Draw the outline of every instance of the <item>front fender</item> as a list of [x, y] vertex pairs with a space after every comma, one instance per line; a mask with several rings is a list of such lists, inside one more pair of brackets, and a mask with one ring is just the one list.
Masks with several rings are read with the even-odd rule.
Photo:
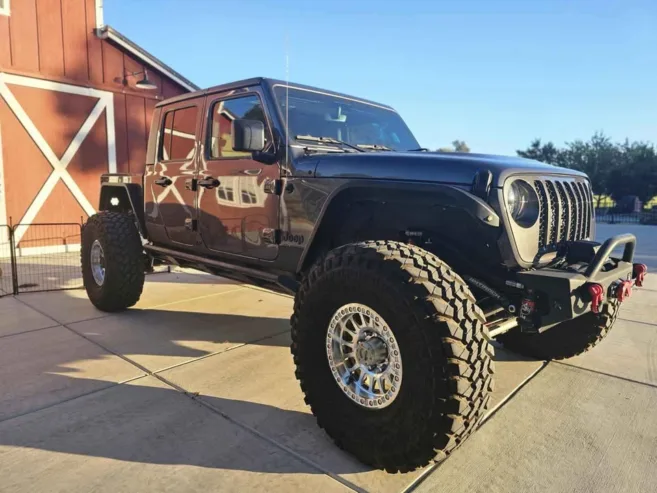
[[[132, 212], [137, 219], [137, 225], [143, 238], [147, 238], [143, 204], [143, 190], [141, 184], [133, 183], [110, 183], [102, 183], [101, 188], [99, 204], [99, 211], [103, 211]], [[115, 204], [111, 203], [114, 202], [119, 201]]]
[[[302, 208], [310, 213], [309, 218], [315, 225], [299, 259], [297, 271], [302, 271], [308, 260], [318, 248], [317, 243], [325, 240], [327, 236], [336, 236], [332, 230], [337, 222], [342, 224], [349, 220], [348, 213], [339, 210], [346, 204], [358, 202], [375, 202], [385, 206], [390, 221], [403, 228], [412, 227], [434, 226], [439, 229], [440, 218], [451, 213], [455, 216], [465, 216], [470, 218], [469, 223], [479, 224], [486, 230], [497, 229], [500, 225], [500, 219], [496, 212], [482, 199], [454, 185], [429, 183], [404, 183], [375, 180], [310, 179], [297, 181], [296, 187], [303, 197], [303, 187], [307, 188], [315, 203]], [[469, 242], [473, 239], [464, 237], [462, 241]], [[320, 193], [323, 188], [327, 193]], [[402, 227], [401, 222], [407, 222]]]

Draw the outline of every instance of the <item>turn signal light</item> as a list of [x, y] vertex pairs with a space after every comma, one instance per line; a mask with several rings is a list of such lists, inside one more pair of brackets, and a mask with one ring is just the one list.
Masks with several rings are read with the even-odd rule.
[[633, 264], [633, 273], [635, 280], [635, 284], [639, 287], [643, 286], [644, 279], [647, 272], [647, 266], [644, 264], [635, 263], [637, 264]]
[[604, 291], [603, 287], [599, 284], [588, 284], [588, 291], [591, 297], [591, 311], [594, 313], [599, 313], [600, 305], [602, 304], [604, 297]]

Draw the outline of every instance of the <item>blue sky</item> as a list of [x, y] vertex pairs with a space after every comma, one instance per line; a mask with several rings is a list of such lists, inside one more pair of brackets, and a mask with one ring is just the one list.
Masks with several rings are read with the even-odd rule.
[[334, 90], [389, 104], [399, 111], [422, 145], [433, 148], [449, 144], [453, 139], [464, 139], [473, 151], [512, 154], [537, 136], [561, 146], [566, 141], [589, 138], [595, 131], [603, 131], [617, 141], [622, 139], [657, 141], [657, 2], [653, 0], [330, 0], [105, 0], [105, 21], [200, 86], [204, 87], [259, 75], [285, 79], [287, 44], [290, 80]]

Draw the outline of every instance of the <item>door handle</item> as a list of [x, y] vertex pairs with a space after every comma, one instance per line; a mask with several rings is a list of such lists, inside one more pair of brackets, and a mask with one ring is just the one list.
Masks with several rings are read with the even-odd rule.
[[217, 179], [212, 177], [206, 177], [206, 178], [198, 180], [198, 185], [207, 189], [211, 189], [219, 186], [221, 182]]
[[172, 180], [170, 178], [166, 177], [164, 177], [154, 180], [154, 184], [164, 187], [166, 187], [172, 184]]

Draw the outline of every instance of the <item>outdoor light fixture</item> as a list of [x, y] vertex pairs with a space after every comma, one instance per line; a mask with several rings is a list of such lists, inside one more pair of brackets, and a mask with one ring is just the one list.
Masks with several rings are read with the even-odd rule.
[[124, 85], [127, 85], [127, 77], [134, 77], [143, 74], [143, 78], [137, 81], [135, 85], [136, 88], [144, 90], [154, 90], [158, 89], [157, 85], [151, 82], [148, 78], [147, 70], [145, 69], [142, 71], [129, 73], [125, 75], [123, 81]]

